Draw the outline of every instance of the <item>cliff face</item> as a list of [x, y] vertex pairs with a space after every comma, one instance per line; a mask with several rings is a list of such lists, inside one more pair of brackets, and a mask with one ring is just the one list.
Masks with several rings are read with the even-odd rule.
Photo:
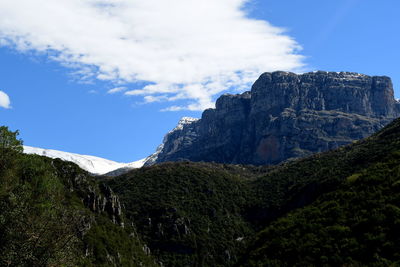
[[323, 72], [319, 71], [300, 75], [284, 72], [264, 73], [253, 85], [251, 91], [238, 95], [223, 95], [217, 100], [215, 109], [204, 110], [201, 120], [193, 120], [166, 135], [163, 146], [152, 163], [183, 160], [200, 161], [211, 161], [223, 163], [256, 164], [276, 164], [286, 160], [309, 155], [316, 152], [326, 151], [368, 136], [375, 132], [400, 115], [400, 104], [394, 98], [393, 88], [390, 78], [382, 76], [370, 76], [346, 72]]

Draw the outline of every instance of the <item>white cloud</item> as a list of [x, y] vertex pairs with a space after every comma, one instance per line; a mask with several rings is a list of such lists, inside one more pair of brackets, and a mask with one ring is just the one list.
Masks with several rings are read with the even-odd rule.
[[170, 107], [162, 109], [161, 110], [162, 112], [171, 111], [180, 111], [184, 109], [184, 107], [176, 106], [170, 106]]
[[167, 96], [163, 95], [156, 96], [150, 95], [146, 95], [148, 96], [144, 96], [145, 103], [149, 103], [160, 102], [167, 101], [170, 99]]
[[115, 87], [117, 88], [113, 88], [107, 91], [108, 94], [113, 94], [127, 90], [127, 88], [125, 87]]
[[8, 109], [11, 108], [10, 103], [10, 99], [9, 97], [5, 92], [1, 91], [0, 92], [0, 107]]
[[86, 79], [89, 74], [100, 80], [109, 80], [119, 83], [145, 82], [151, 84], [139, 90], [127, 91], [125, 95], [139, 95], [151, 100], [170, 101], [177, 99], [187, 99], [189, 104], [185, 107], [172, 106], [169, 110], [186, 109], [198, 110], [213, 106], [212, 98], [222, 92], [234, 88], [242, 89], [248, 87], [263, 71], [282, 70], [301, 70], [303, 57], [297, 53], [300, 48], [298, 44], [281, 29], [273, 26], [267, 22], [248, 18], [242, 8], [247, 0], [145, 0], [35, 0], [0, 1], [0, 44], [10, 46], [20, 51], [31, 50], [47, 54], [53, 59], [82, 73]]

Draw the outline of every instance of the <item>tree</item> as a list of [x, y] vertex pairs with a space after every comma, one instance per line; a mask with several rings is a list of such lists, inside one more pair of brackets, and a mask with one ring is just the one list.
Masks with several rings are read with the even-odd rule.
[[81, 211], [75, 209], [68, 203], [63, 182], [57, 175], [54, 168], [47, 159], [34, 155], [23, 155], [22, 140], [18, 139], [19, 131], [10, 131], [7, 126], [0, 126], [0, 266], [74, 266], [75, 257], [79, 242], [78, 235], [83, 216]]
[[19, 132], [18, 130], [14, 131], [14, 132], [9, 130], [8, 127], [4, 126], [0, 126], [0, 170], [3, 170], [9, 167], [9, 164], [14, 161], [16, 156], [21, 153], [23, 152], [23, 143], [21, 139], [17, 139]]

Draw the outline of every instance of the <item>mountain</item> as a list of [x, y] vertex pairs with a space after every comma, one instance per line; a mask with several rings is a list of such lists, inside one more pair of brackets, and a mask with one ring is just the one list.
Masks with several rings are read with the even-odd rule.
[[400, 115], [400, 103], [394, 99], [393, 87], [389, 77], [381, 76], [370, 76], [349, 72], [312, 72], [299, 75], [293, 73], [282, 71], [262, 74], [252, 87], [251, 91], [236, 95], [225, 94], [216, 101], [216, 109], [205, 109], [200, 120], [188, 120], [179, 127], [166, 135], [156, 154], [145, 165], [163, 162], [184, 160], [257, 165], [278, 163], [333, 149], [369, 136]]
[[340, 148], [276, 166], [251, 166], [182, 161], [163, 163], [130, 171], [123, 175], [107, 180], [106, 184], [119, 196], [128, 218], [133, 218], [138, 231], [154, 256], [165, 266], [397, 266], [400, 262], [400, 236], [398, 232], [400, 217], [400, 168], [400, 119], [397, 119], [382, 130], [368, 138]]
[[[395, 119], [382, 129], [368, 137], [334, 149], [275, 165], [222, 164], [211, 162], [164, 162], [131, 170], [121, 175], [94, 177], [74, 163], [31, 154], [22, 154], [21, 141], [15, 139], [19, 132], [9, 133], [6, 127], [0, 127], [0, 248], [0, 266], [217, 266], [400, 266], [400, 119]], [[322, 137], [328, 133], [336, 133], [331, 139], [346, 138], [342, 134], [373, 131], [365, 125], [374, 125], [390, 119], [397, 113], [398, 104], [390, 93], [390, 80], [386, 77], [372, 77], [351, 73], [310, 73], [311, 77], [330, 76], [346, 80], [335, 90], [355, 101], [348, 104], [334, 102], [335, 108], [320, 110], [301, 109], [297, 114], [314, 114], [308, 125], [299, 116], [285, 122], [281, 117], [288, 112], [274, 107], [267, 112], [278, 117], [269, 124], [282, 119], [281, 131], [286, 122], [300, 126], [306, 134], [314, 133], [316, 122], [335, 123], [341, 122], [337, 128], [325, 129], [326, 124], [319, 124], [321, 131], [311, 137]], [[177, 127], [166, 135], [164, 144], [152, 158], [156, 163], [170, 145], [170, 139], [178, 140], [173, 148], [179, 151], [180, 143], [191, 148], [200, 136], [199, 127], [206, 116], [199, 120], [184, 118]], [[242, 111], [240, 103], [260, 97], [254, 85], [252, 92], [234, 96], [223, 96], [217, 103], [216, 110], [205, 111], [211, 114], [221, 114], [224, 100], [235, 101], [238, 113], [221, 115], [220, 121], [239, 119]], [[287, 80], [295, 74], [279, 73], [266, 74], [266, 80], [275, 75]], [[355, 88], [370, 87], [359, 106], [356, 102], [364, 96]], [[233, 132], [226, 128], [225, 139], [230, 142]], [[303, 144], [296, 135], [288, 135], [299, 144]], [[284, 99], [293, 104], [305, 101]], [[307, 103], [315, 108], [315, 100]], [[323, 79], [325, 86], [333, 84]], [[286, 83], [281, 89], [291, 88]], [[249, 114], [254, 111], [249, 103]], [[339, 110], [340, 105], [349, 112]]]
[[183, 161], [163, 163], [132, 170], [116, 177], [94, 177], [71, 162], [36, 155], [22, 154], [17, 144], [5, 149], [1, 145], [0, 184], [0, 265], [11, 266], [240, 266], [397, 266], [400, 262], [400, 235], [398, 230], [400, 219], [400, 119], [396, 119], [380, 131], [367, 138], [339, 148], [275, 166], [238, 165]]
[[45, 149], [32, 147], [28, 146], [24, 146], [24, 153], [29, 154], [34, 154], [44, 156], [51, 158], [59, 158], [65, 161], [69, 161], [74, 163], [83, 169], [93, 174], [100, 175], [104, 174], [109, 173], [118, 169], [131, 170], [129, 169], [139, 168], [143, 166], [145, 159], [144, 159], [129, 163], [121, 163], [94, 156], [76, 154], [74, 153], [65, 152], [49, 149]]

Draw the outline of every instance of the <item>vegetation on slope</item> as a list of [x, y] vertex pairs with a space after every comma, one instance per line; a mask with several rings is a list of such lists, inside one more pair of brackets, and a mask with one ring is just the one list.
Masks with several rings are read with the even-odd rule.
[[254, 220], [262, 225], [291, 210], [309, 204], [322, 194], [336, 189], [347, 177], [368, 167], [382, 160], [389, 153], [394, 153], [400, 150], [400, 120], [396, 120], [381, 131], [374, 135], [366, 139], [357, 142], [352, 145], [345, 146], [333, 151], [317, 154], [310, 157], [278, 166], [266, 175], [252, 182], [252, 187], [255, 191], [256, 197], [252, 203], [256, 205], [251, 208], [253, 212]]
[[253, 234], [252, 229], [244, 219], [242, 207], [244, 207], [249, 193], [245, 180], [218, 165], [201, 163], [179, 162], [181, 163], [167, 163], [134, 171], [111, 180], [108, 183], [119, 196], [126, 207], [127, 214], [136, 224], [144, 239], [154, 253], [165, 266], [228, 266], [236, 262], [238, 253], [244, 248], [243, 237]]
[[[14, 141], [2, 147], [0, 177], [0, 265], [44, 266], [55, 265], [107, 266], [155, 266], [154, 257], [165, 266], [349, 266], [383, 266], [400, 264], [400, 236], [397, 232], [400, 222], [400, 121], [396, 120], [380, 132], [355, 144], [274, 167], [260, 167], [183, 162], [162, 164], [132, 171], [118, 177], [95, 179], [71, 163], [30, 155], [22, 155], [20, 149], [21, 142], [16, 139], [17, 133], [1, 128], [6, 137]], [[109, 193], [109, 186], [119, 195], [124, 211], [118, 218], [98, 206]]]
[[[241, 265], [264, 266], [355, 265], [383, 265], [398, 264], [400, 259], [399, 249], [400, 243], [399, 235], [395, 234], [400, 218], [400, 192], [398, 186], [400, 182], [400, 120], [396, 120], [376, 134], [351, 146], [343, 147], [335, 151], [325, 153], [282, 166], [255, 182], [255, 188], [258, 188], [257, 201], [264, 209], [260, 216], [267, 227], [257, 235], [247, 254], [242, 258]], [[265, 216], [273, 212], [273, 218]], [[286, 212], [297, 209], [285, 216]]]
[[396, 266], [400, 264], [400, 234], [398, 230], [400, 226], [400, 151], [388, 155], [380, 162], [347, 177], [345, 181], [337, 190], [321, 196], [311, 205], [297, 210], [275, 221], [258, 234], [244, 265], [249, 266], [324, 266], [365, 266], [369, 265], [382, 266]]
[[[268, 168], [183, 162], [162, 164], [152, 167], [134, 171], [116, 178], [109, 180], [108, 184], [121, 196], [122, 202], [126, 205], [127, 213], [133, 220], [154, 254], [167, 266], [175, 266], [198, 265], [202, 266], [221, 265], [227, 266], [235, 264], [255, 233], [269, 226], [274, 227], [276, 220], [295, 210], [299, 211], [323, 197], [338, 193], [347, 183], [347, 178], [379, 165], [388, 154], [400, 152], [400, 121], [395, 121], [379, 133], [367, 139], [342, 148], [278, 166]], [[262, 235], [257, 235], [257, 241], [241, 259], [241, 263], [247, 262], [247, 257], [259, 246], [264, 248]], [[263, 265], [267, 258], [255, 258], [256, 265]], [[332, 214], [324, 214], [327, 220], [337, 220]], [[340, 252], [337, 257], [348, 257]], [[342, 216], [352, 216], [350, 212]], [[298, 244], [292, 244], [297, 247], [302, 247]]]
[[10, 132], [7, 127], [0, 127], [0, 262], [0, 266], [113, 266], [137, 266], [141, 263], [147, 266], [153, 265], [153, 260], [144, 253], [141, 243], [137, 238], [129, 235], [134, 230], [131, 226], [123, 228], [113, 223], [104, 212], [94, 213], [84, 206], [84, 198], [92, 191], [101, 196], [101, 191], [96, 181], [84, 171], [74, 164], [33, 155], [22, 155], [22, 141], [17, 139], [18, 132]]

